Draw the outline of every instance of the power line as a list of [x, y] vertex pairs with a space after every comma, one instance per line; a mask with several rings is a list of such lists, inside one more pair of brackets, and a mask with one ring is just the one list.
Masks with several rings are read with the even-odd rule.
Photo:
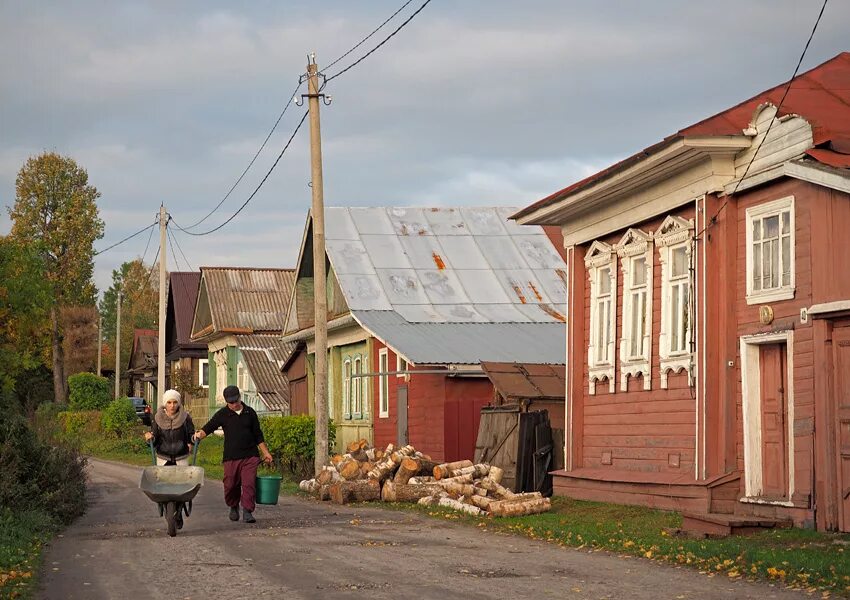
[[173, 237], [175, 245], [177, 246], [177, 248], [184, 260], [186, 265], [190, 271], [195, 271], [191, 266], [191, 264], [179, 243], [176, 234], [174, 234], [169, 230]]
[[760, 141], [747, 166], [743, 174], [736, 184], [731, 194], [727, 195], [723, 203], [695, 237], [694, 239], [700, 239], [701, 236], [708, 227], [716, 223], [717, 218], [727, 205], [729, 198], [735, 194], [746, 177], [762, 145], [767, 138], [774, 123], [778, 118], [780, 110], [788, 94], [797, 75], [811, 42], [820, 22], [825, 10], [828, 0], [824, 0], [817, 18], [793, 73], [776, 108], [776, 112], [771, 119], [765, 134]]
[[292, 142], [308, 115], [308, 111], [305, 111], [302, 117], [286, 144], [269, 170], [251, 194], [233, 215], [232, 215], [225, 221], [216, 227], [207, 231], [200, 233], [192, 232], [180, 227], [175, 222], [175, 225], [188, 235], [197, 236], [202, 236], [210, 234], [222, 228], [235, 218], [247, 205], [254, 197], [262, 187], [277, 165], [284, 154], [290, 146]]
[[372, 37], [390, 21], [407, 7], [414, 0], [408, 0], [404, 4], [384, 21], [375, 29], [350, 49], [325, 67], [328, 70], [349, 55]]
[[[169, 242], [177, 271], [181, 270], [177, 256], [174, 247], [176, 244], [181, 254], [182, 254], [189, 272], [193, 271], [182, 250], [177, 242], [176, 235], [169, 229], [166, 230], [169, 238]], [[178, 277], [184, 296], [190, 301], [192, 299], [185, 281], [182, 277]]]
[[143, 266], [144, 263], [144, 258], [146, 257], [154, 231], [152, 228], [145, 247], [145, 249], [142, 255], [141, 262]]
[[101, 250], [94, 253], [93, 256], [97, 256], [110, 250], [134, 238], [155, 226], [157, 224], [155, 220], [155, 222], [148, 226], [130, 235], [119, 241]]
[[356, 61], [340, 71], [326, 79], [325, 83], [326, 83], [342, 75], [362, 62], [385, 44], [419, 14], [432, 0], [425, 0], [425, 2], [390, 34], [385, 38], [376, 46]]
[[251, 160], [231, 187], [226, 194], [213, 209], [208, 212], [203, 218], [185, 228], [181, 227], [175, 223], [176, 227], [183, 231], [194, 228], [202, 223], [219, 209], [232, 193], [242, 180], [254, 163], [264, 148], [293, 101], [295, 95], [302, 84], [300, 81], [293, 91], [289, 96], [289, 99], [257, 151]]

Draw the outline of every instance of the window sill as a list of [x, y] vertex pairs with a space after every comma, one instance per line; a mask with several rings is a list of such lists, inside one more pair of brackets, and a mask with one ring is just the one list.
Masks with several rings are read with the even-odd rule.
[[792, 299], [795, 297], [795, 287], [785, 287], [767, 292], [749, 293], [746, 298], [747, 304], [749, 305], [753, 305]]
[[685, 354], [675, 355], [661, 358], [660, 363], [661, 389], [668, 389], [668, 375], [671, 371], [675, 373], [686, 371], [688, 375], [688, 386], [694, 385], [693, 378], [693, 356], [690, 352]]
[[596, 365], [589, 367], [589, 395], [595, 395], [596, 391], [596, 383], [600, 381], [607, 380], [609, 384], [609, 393], [615, 393], [614, 372], [614, 365], [605, 364], [603, 365]]
[[389, 413], [387, 412], [385, 413], [383, 412], [379, 414], [379, 418], [389, 418]]

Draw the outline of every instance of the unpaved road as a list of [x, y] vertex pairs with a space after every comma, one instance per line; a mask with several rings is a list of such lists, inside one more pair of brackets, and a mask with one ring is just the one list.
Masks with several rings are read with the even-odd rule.
[[492, 533], [415, 514], [371, 508], [340, 507], [284, 496], [279, 505], [257, 507], [257, 525], [229, 522], [219, 481], [207, 481], [195, 501], [193, 514], [176, 538], [169, 538], [153, 503], [137, 488], [141, 469], [92, 459], [90, 463], [90, 507], [88, 512], [51, 544], [45, 553], [39, 597], [52, 600], [133, 598], [224, 599], [278, 597], [293, 600], [305, 598], [435, 599], [544, 598], [712, 599], [745, 598], [801, 598], [798, 593], [765, 585], [730, 581], [724, 577], [707, 578], [696, 571], [600, 553], [588, 553], [503, 534]]

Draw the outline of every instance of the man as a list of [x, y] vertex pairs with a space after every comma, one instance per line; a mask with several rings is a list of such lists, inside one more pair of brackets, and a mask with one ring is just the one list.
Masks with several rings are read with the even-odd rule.
[[260, 461], [258, 447], [266, 464], [271, 464], [272, 458], [264, 439], [256, 412], [250, 407], [242, 403], [239, 387], [231, 385], [222, 390], [227, 405], [216, 412], [208, 422], [194, 435], [199, 441], [221, 427], [224, 433], [224, 449], [223, 453], [225, 502], [230, 508], [229, 518], [233, 521], [238, 521], [240, 500], [243, 511], [243, 520], [247, 523], [256, 523], [253, 513], [255, 506], [255, 478]]

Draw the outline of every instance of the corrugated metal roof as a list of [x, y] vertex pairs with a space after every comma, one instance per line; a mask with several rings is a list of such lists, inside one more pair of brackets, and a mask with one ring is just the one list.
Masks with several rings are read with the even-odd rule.
[[280, 370], [283, 361], [288, 354], [292, 352], [294, 344], [281, 344], [277, 335], [240, 335], [235, 338], [252, 379], [261, 397], [268, 408], [272, 410], [281, 410], [285, 412], [289, 410], [289, 386], [287, 380]]
[[348, 306], [353, 311], [395, 311], [410, 323], [564, 323], [566, 302], [565, 263], [541, 227], [518, 225], [506, 219], [515, 208], [503, 207], [466, 208], [360, 208], [328, 207], [325, 213], [327, 252]]
[[196, 348], [207, 347], [201, 343], [193, 343], [190, 338], [201, 275], [201, 272], [171, 272], [169, 278], [169, 298], [172, 303], [174, 317], [176, 322], [177, 344], [189, 348]]
[[201, 267], [202, 275], [209, 299], [211, 314], [216, 331], [246, 330], [256, 332], [278, 332], [282, 331], [289, 299], [295, 279], [295, 271], [290, 269], [235, 268]]
[[477, 364], [482, 361], [509, 362], [517, 361], [544, 364], [563, 364], [565, 357], [565, 324], [559, 322], [539, 323], [410, 323], [395, 311], [352, 311], [353, 316], [362, 326], [415, 365], [433, 364]]
[[565, 399], [565, 365], [547, 365], [523, 363], [510, 363], [482, 362], [481, 366], [493, 384], [497, 392], [505, 399], [514, 401], [524, 399], [539, 400], [556, 399]]

